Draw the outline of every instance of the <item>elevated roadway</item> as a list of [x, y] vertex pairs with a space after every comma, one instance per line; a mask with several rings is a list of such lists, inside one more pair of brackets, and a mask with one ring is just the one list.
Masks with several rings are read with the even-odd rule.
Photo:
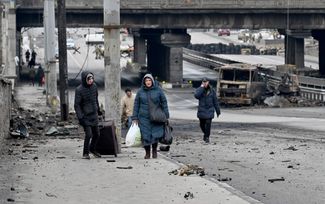
[[[188, 0], [175, 0], [171, 1], [161, 0], [121, 0], [121, 25], [125, 27], [140, 28], [226, 28], [245, 28], [258, 29], [262, 28], [293, 29], [325, 29], [325, 3], [319, 0], [311, 0], [307, 1], [301, 0], [290, 0], [286, 1], [278, 0]], [[71, 27], [102, 27], [103, 23], [103, 0], [66, 0], [67, 16], [67, 24]], [[43, 0], [16, 0], [17, 16], [17, 27], [38, 27], [42, 26], [43, 14]], [[289, 11], [289, 23], [286, 19]]]

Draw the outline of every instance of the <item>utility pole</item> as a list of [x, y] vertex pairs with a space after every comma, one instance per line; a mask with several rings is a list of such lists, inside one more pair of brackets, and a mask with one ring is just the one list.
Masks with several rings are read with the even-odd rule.
[[59, 70], [60, 84], [59, 82], [60, 88], [60, 104], [61, 116], [61, 120], [66, 121], [68, 118], [69, 107], [68, 96], [68, 80], [67, 63], [67, 59], [66, 32], [66, 15], [65, 0], [58, 0], [58, 28], [59, 60]]
[[121, 153], [121, 126], [120, 103], [120, 92], [121, 88], [120, 81], [120, 21], [120, 0], [103, 0], [104, 4], [104, 44], [105, 49], [104, 53], [105, 73], [105, 118], [113, 120], [115, 124], [117, 129], [116, 133], [118, 144], [118, 152]]
[[45, 55], [44, 59], [45, 63], [46, 89], [46, 94], [47, 98], [46, 99], [46, 103], [49, 105], [54, 106], [53, 102], [57, 99], [57, 79], [56, 70], [55, 49], [56, 45], [55, 38], [54, 33], [55, 35], [55, 13], [54, 0], [44, 0], [44, 18], [45, 48]]

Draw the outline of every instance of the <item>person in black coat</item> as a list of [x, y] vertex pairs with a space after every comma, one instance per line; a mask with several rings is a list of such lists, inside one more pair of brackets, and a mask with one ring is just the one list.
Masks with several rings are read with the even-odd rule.
[[[83, 71], [81, 75], [81, 84], [76, 88], [75, 93], [75, 97], [74, 106], [80, 125], [83, 126], [85, 133], [85, 137], [83, 151], [83, 159], [90, 159], [89, 154], [90, 152], [96, 157], [102, 157], [99, 153], [95, 151], [95, 147], [99, 136], [98, 117], [101, 113], [99, 109], [98, 96], [98, 92], [96, 84], [94, 82], [94, 77], [93, 73], [87, 71]], [[90, 142], [90, 147], [89, 145]]]
[[204, 134], [203, 140], [207, 143], [209, 143], [209, 141], [211, 126], [212, 119], [214, 118], [214, 112], [215, 110], [218, 118], [220, 114], [221, 114], [218, 101], [217, 99], [215, 90], [209, 85], [209, 82], [207, 78], [203, 78], [201, 86], [197, 89], [196, 90], [194, 97], [199, 100], [199, 103], [197, 115], [200, 121], [200, 127], [201, 129]]
[[44, 71], [41, 65], [40, 64], [37, 70], [35, 78], [38, 83], [39, 86], [41, 87], [43, 84]]
[[30, 58], [30, 53], [28, 49], [25, 53], [26, 63], [28, 63]]

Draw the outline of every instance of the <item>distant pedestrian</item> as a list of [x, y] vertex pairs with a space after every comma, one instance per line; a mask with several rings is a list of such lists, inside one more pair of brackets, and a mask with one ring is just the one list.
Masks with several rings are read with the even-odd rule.
[[29, 48], [25, 53], [26, 63], [28, 63], [30, 59], [30, 53]]
[[36, 63], [36, 57], [37, 53], [33, 50], [32, 49], [31, 60], [35, 61], [33, 62]]
[[129, 128], [131, 125], [132, 121], [131, 117], [133, 113], [133, 109], [134, 103], [135, 98], [130, 88], [126, 88], [125, 91], [125, 96], [122, 97], [121, 101], [122, 123], [125, 127]]
[[96, 49], [92, 52], [96, 54], [95, 60], [96, 59], [101, 59], [101, 51], [100, 47], [96, 45], [95, 48]]
[[164, 136], [164, 123], [151, 122], [150, 118], [149, 99], [154, 105], [159, 105], [165, 114], [167, 119], [169, 118], [169, 114], [167, 100], [165, 95], [160, 87], [156, 83], [154, 79], [151, 74], [146, 74], [143, 78], [141, 87], [137, 93], [135, 98], [133, 114], [132, 118], [132, 122], [139, 125], [142, 139], [142, 143], [145, 150], [145, 159], [150, 159], [150, 150], [152, 145], [152, 158], [157, 158], [157, 148], [159, 139]]
[[211, 87], [207, 78], [203, 78], [201, 86], [197, 89], [196, 90], [194, 97], [199, 100], [197, 115], [200, 121], [200, 127], [203, 133], [204, 133], [203, 140], [207, 143], [209, 143], [209, 140], [212, 120], [214, 117], [214, 112], [215, 110], [218, 118], [220, 114], [221, 114], [215, 90]]
[[35, 83], [35, 81], [36, 76], [35, 69], [34, 68], [33, 68], [29, 70], [29, 79], [31, 80], [32, 84], [33, 87]]
[[44, 71], [41, 65], [40, 64], [37, 70], [36, 77], [36, 81], [37, 81], [39, 86], [41, 87], [43, 86], [44, 76], [45, 78], [44, 73]]
[[94, 81], [94, 77], [93, 73], [87, 71], [83, 71], [81, 75], [81, 85], [78, 86], [75, 91], [75, 95], [74, 108], [76, 112], [79, 123], [84, 129], [85, 133], [85, 137], [83, 151], [83, 159], [90, 159], [89, 153], [91, 153], [96, 157], [102, 157], [99, 153], [95, 151], [96, 144], [98, 140], [99, 136], [98, 117], [100, 115], [102, 115], [99, 108], [98, 97], [98, 93], [97, 86]]
[[35, 60], [32, 58], [28, 63], [28, 66], [31, 70], [35, 65]]

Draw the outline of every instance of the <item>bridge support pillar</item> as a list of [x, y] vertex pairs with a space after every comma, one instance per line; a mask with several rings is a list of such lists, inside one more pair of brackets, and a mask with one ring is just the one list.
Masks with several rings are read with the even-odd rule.
[[171, 47], [167, 46], [166, 49], [166, 55], [167, 65], [166, 69], [167, 75], [167, 81], [171, 82], [172, 83], [182, 83], [183, 79], [183, 47], [178, 46], [174, 47]]
[[147, 47], [148, 51], [148, 70], [155, 76], [159, 76], [158, 80], [162, 81], [166, 81], [170, 83], [176, 84], [177, 83], [181, 84], [183, 80], [183, 47], [189, 43], [190, 43], [190, 36], [185, 33], [164, 33], [149, 37], [147, 43], [148, 43]]
[[309, 30], [287, 30], [286, 33], [285, 47], [286, 51], [285, 62], [287, 64], [294, 64], [298, 69], [300, 68], [304, 68], [305, 66], [304, 61], [304, 38], [312, 36], [311, 35], [311, 31]]
[[325, 51], [325, 30], [320, 30], [322, 31], [314, 31], [313, 30], [312, 35], [317, 41], [318, 39], [319, 49], [319, 74], [323, 76], [325, 76], [325, 57], [324, 59]]
[[146, 63], [146, 45], [145, 38], [141, 37], [138, 32], [134, 32], [133, 34], [134, 38], [134, 52], [133, 61], [141, 65], [145, 65]]
[[305, 67], [304, 60], [305, 62], [304, 53], [304, 38], [295, 38], [295, 60], [296, 68], [303, 68]]
[[285, 64], [295, 64], [295, 39], [292, 37], [287, 35], [285, 39]]
[[288, 64], [292, 64], [296, 65], [297, 68], [304, 68], [304, 38], [297, 38], [289, 36], [286, 36], [285, 45], [286, 54], [285, 59], [285, 63]]
[[322, 39], [319, 40], [319, 71], [322, 76], [325, 76], [325, 57], [324, 59], [325, 51], [325, 36], [323, 36]]

